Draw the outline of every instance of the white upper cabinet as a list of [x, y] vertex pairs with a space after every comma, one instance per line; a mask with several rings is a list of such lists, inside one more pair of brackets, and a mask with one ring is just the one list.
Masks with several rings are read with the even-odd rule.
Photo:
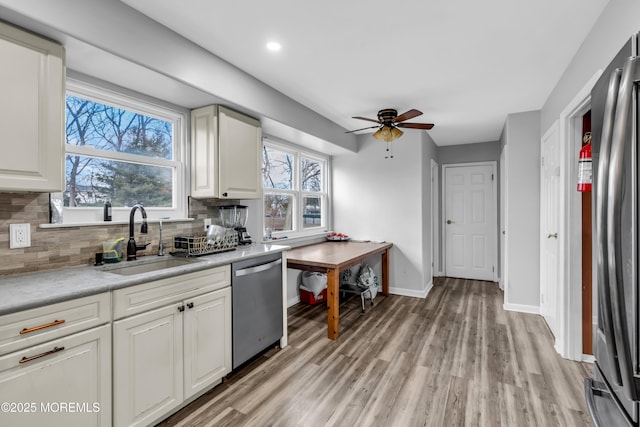
[[218, 154], [217, 110], [216, 106], [208, 106], [191, 111], [191, 196], [197, 198], [218, 198], [218, 176], [217, 172]]
[[262, 136], [260, 122], [257, 120], [220, 106], [207, 106], [191, 111], [191, 196], [197, 198], [252, 199], [262, 198], [261, 161]]
[[65, 85], [65, 54], [62, 46], [0, 22], [0, 57], [2, 61], [0, 73], [0, 145], [2, 152], [0, 159], [0, 191], [32, 191], [39, 192], [62, 191], [64, 187], [64, 107]]
[[219, 197], [223, 198], [244, 199], [250, 199], [261, 198], [262, 194], [261, 173], [261, 131], [260, 122], [223, 107], [219, 107], [218, 121], [219, 133]]

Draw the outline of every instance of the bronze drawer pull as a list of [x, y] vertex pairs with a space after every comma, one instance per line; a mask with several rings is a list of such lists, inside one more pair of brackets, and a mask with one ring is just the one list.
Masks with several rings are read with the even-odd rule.
[[62, 351], [66, 348], [64, 347], [53, 347], [55, 348], [47, 352], [42, 353], [38, 355], [30, 357], [23, 357], [20, 361], [19, 359], [19, 364], [23, 364], [43, 357]]
[[29, 329], [25, 328], [19, 332], [21, 335], [47, 328], [65, 323], [65, 320], [54, 320], [56, 321], [50, 323], [34, 327]]

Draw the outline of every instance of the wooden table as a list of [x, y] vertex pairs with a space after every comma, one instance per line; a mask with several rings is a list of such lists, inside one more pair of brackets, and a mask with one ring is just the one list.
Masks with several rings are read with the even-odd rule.
[[378, 254], [382, 254], [382, 273], [381, 282], [383, 295], [388, 295], [389, 253], [392, 244], [384, 242], [380, 243], [368, 242], [326, 242], [295, 248], [286, 252], [288, 268], [327, 273], [327, 311], [328, 339], [337, 339], [339, 334], [339, 276], [341, 271], [363, 261], [368, 258]]

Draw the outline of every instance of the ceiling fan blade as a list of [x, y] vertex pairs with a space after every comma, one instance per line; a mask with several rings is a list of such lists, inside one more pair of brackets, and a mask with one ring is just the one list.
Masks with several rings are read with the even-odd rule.
[[368, 118], [356, 116], [357, 117], [353, 117], [351, 118], [357, 119], [369, 121], [377, 123], [381, 123], [377, 120], [376, 120]]
[[420, 110], [412, 109], [398, 116], [393, 120], [396, 122], [400, 122], [413, 118], [417, 117], [423, 114]]
[[378, 128], [380, 126], [370, 126], [372, 127], [367, 127], [360, 129], [344, 132], [347, 133], [351, 133], [360, 131], [368, 129]]
[[428, 130], [433, 128], [435, 124], [419, 123], [399, 123], [394, 126], [401, 128], [419, 129], [423, 129]]

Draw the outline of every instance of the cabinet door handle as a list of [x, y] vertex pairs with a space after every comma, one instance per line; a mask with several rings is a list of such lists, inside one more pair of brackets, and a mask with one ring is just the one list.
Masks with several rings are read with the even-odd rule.
[[454, 222], [451, 220], [447, 220], [447, 224], [451, 224]]
[[52, 322], [47, 324], [46, 324], [30, 328], [25, 328], [19, 332], [21, 335], [33, 332], [40, 330], [58, 325], [65, 323], [65, 320], [56, 320]]
[[194, 307], [194, 303], [192, 302], [191, 302], [187, 304], [187, 306], [190, 310], [191, 309]]
[[19, 364], [23, 364], [44, 357], [64, 350], [66, 348], [64, 347], [58, 347], [56, 346], [51, 350], [32, 357], [23, 357], [20, 361], [19, 359]]
[[226, 192], [222, 193], [223, 198], [224, 197], [227, 197], [229, 195], [227, 194], [229, 193]]
[[185, 310], [185, 306], [183, 305], [179, 306], [178, 307], [178, 311], [180, 312], [184, 312]]
[[548, 234], [547, 238], [549, 239], [552, 238], [556, 238], [557, 240], [558, 236], [558, 233], [551, 233], [553, 234]]

